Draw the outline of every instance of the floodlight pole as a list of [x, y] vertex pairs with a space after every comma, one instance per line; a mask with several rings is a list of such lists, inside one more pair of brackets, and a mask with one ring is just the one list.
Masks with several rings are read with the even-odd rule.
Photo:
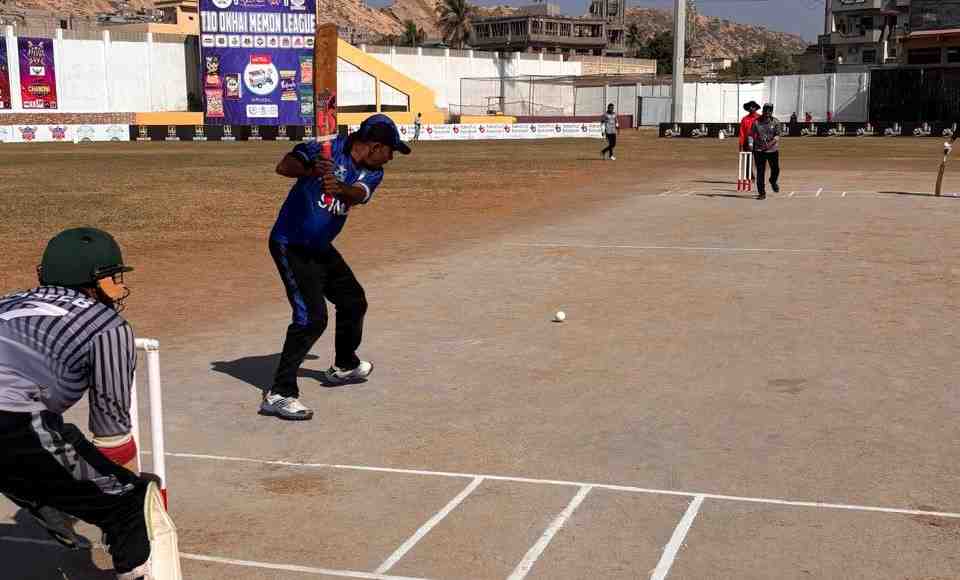
[[687, 0], [675, 0], [674, 13], [674, 31], [673, 94], [673, 111], [672, 118], [674, 123], [683, 123], [684, 87], [684, 79], [686, 20], [686, 8]]

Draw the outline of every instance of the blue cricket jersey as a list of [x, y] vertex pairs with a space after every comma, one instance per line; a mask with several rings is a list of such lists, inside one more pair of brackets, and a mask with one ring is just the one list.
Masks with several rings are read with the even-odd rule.
[[[349, 205], [324, 192], [321, 178], [303, 177], [296, 181], [280, 210], [279, 215], [271, 233], [271, 241], [285, 245], [296, 245], [319, 249], [327, 248], [345, 226]], [[342, 184], [361, 186], [367, 193], [362, 203], [368, 203], [383, 178], [383, 169], [371, 170], [357, 166], [346, 148], [347, 138], [341, 135], [332, 142], [332, 156], [335, 166], [335, 175]], [[321, 157], [322, 151], [321, 143], [305, 142], [294, 147], [292, 154], [300, 158], [308, 168]]]

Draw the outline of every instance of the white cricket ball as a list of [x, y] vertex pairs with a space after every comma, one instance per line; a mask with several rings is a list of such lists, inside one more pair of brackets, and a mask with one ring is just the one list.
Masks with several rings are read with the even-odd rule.
[[554, 321], [557, 322], [562, 322], [566, 319], [566, 315], [565, 312], [561, 311], [557, 311], [554, 317]]

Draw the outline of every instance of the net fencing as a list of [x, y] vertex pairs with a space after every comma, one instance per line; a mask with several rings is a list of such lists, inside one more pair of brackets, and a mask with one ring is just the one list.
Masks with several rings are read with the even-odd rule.
[[[952, 90], [953, 84], [948, 78], [959, 73], [909, 73], [908, 83], [873, 70], [875, 89], [880, 85], [891, 88], [871, 92], [871, 72], [781, 76], [762, 79], [738, 79], [726, 80], [692, 77], [686, 82], [683, 115], [685, 122], [706, 123], [737, 123], [743, 115], [743, 104], [750, 101], [775, 103], [775, 112], [783, 121], [795, 114], [802, 120], [809, 114], [813, 121], [866, 122], [871, 114], [871, 97], [882, 102], [898, 102], [896, 91], [907, 93], [919, 83], [932, 93]], [[653, 126], [672, 121], [672, 80], [669, 76], [638, 75], [531, 76], [492, 78], [464, 78], [460, 80], [460, 103], [451, 105], [450, 112], [454, 115], [503, 115], [528, 118], [543, 117], [561, 117], [572, 118], [599, 117], [611, 102], [619, 114], [632, 116], [638, 126]], [[907, 112], [897, 111], [895, 116], [908, 120]], [[926, 118], [946, 114], [930, 111]]]
[[626, 78], [619, 75], [604, 77], [578, 76], [552, 77], [548, 76], [528, 76], [495, 78], [463, 78], [460, 82], [460, 104], [451, 105], [451, 113], [458, 115], [484, 115], [499, 114], [521, 117], [598, 117], [605, 111], [608, 104], [613, 103], [617, 111], [627, 114], [633, 114], [638, 93], [638, 78]]

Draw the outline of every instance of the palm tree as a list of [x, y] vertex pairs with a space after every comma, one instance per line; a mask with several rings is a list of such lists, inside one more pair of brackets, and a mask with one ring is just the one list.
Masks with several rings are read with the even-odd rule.
[[476, 15], [476, 9], [466, 0], [443, 0], [438, 8], [439, 22], [444, 41], [458, 49], [462, 49], [471, 36], [471, 19]]
[[404, 31], [400, 40], [400, 44], [407, 46], [417, 46], [423, 42], [425, 35], [424, 31], [412, 20], [408, 20], [404, 22]]
[[633, 49], [635, 57], [643, 45], [643, 39], [638, 24], [634, 22], [629, 25], [626, 37], [626, 43], [628, 48]]

